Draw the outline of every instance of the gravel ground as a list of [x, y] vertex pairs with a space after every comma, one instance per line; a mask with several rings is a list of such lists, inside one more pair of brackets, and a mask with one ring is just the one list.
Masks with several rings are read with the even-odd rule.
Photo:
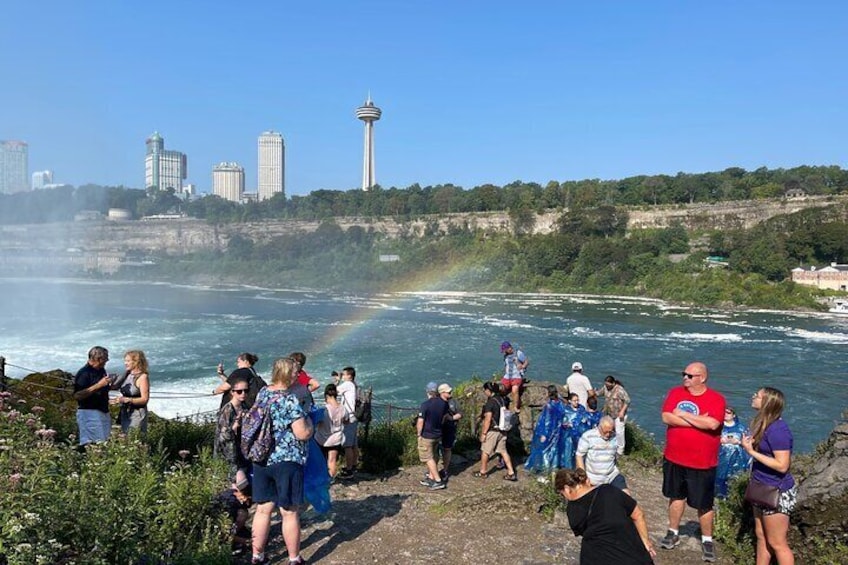
[[[469, 563], [536, 564], [578, 564], [580, 540], [571, 533], [564, 514], [558, 513], [551, 519], [538, 511], [543, 500], [541, 487], [533, 476], [519, 472], [519, 482], [502, 481], [503, 472], [492, 473], [486, 480], [472, 477], [477, 465], [457, 458], [447, 490], [429, 491], [418, 483], [424, 473], [424, 467], [409, 467], [380, 477], [359, 473], [354, 480], [338, 481], [332, 488], [333, 510], [322, 517], [309, 510], [303, 514], [302, 554], [310, 564], [456, 564]], [[627, 476], [631, 491], [645, 513], [650, 533], [658, 552], [656, 563], [674, 565], [701, 563], [697, 514], [688, 508], [681, 527], [681, 545], [670, 551], [659, 549], [658, 539], [666, 532], [667, 503], [661, 494], [661, 469], [641, 469]], [[272, 563], [287, 563], [278, 522], [274, 522], [269, 548]], [[731, 560], [722, 558], [721, 546], [716, 545], [720, 564], [730, 564]]]

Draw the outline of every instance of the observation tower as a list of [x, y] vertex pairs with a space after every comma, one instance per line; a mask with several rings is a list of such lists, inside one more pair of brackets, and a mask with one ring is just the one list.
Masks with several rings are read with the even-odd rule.
[[373, 126], [375, 121], [379, 120], [381, 116], [381, 112], [380, 108], [376, 107], [370, 97], [370, 92], [368, 98], [363, 106], [356, 109], [356, 118], [365, 122], [364, 143], [362, 190], [367, 191], [376, 184], [374, 147], [374, 133]]

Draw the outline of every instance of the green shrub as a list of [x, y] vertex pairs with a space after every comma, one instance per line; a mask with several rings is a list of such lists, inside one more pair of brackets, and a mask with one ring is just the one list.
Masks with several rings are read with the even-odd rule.
[[714, 531], [716, 539], [722, 543], [724, 553], [729, 556], [731, 562], [741, 564], [754, 563], [756, 544], [752, 511], [750, 505], [744, 501], [744, 495], [748, 482], [748, 473], [743, 473], [730, 480], [728, 487], [728, 496], [724, 499], [717, 499], [716, 512]]
[[417, 434], [413, 419], [407, 418], [391, 423], [381, 423], [370, 427], [368, 438], [361, 442], [362, 458], [362, 469], [370, 473], [380, 473], [398, 468], [405, 465], [414, 465], [418, 463], [417, 452]]
[[66, 563], [81, 563], [97, 565], [135, 563], [147, 558], [150, 562], [185, 563], [225, 563], [229, 555], [224, 517], [212, 506], [213, 497], [226, 486], [224, 465], [210, 460], [208, 451], [168, 466], [163, 452], [151, 454], [147, 445], [133, 438], [117, 437], [103, 444], [90, 445], [81, 453], [70, 442], [55, 442], [56, 432], [43, 426], [38, 405], [24, 413], [25, 404], [10, 405], [9, 393], [0, 393], [0, 558], [10, 565]]
[[629, 460], [645, 466], [652, 466], [662, 462], [662, 452], [655, 442], [653, 437], [635, 423], [627, 422], [625, 425], [625, 454]]
[[189, 451], [191, 455], [197, 455], [204, 449], [211, 450], [214, 442], [216, 424], [213, 422], [197, 423], [179, 420], [169, 420], [161, 418], [151, 417], [147, 436], [143, 439], [151, 448], [155, 452], [163, 453], [169, 461], [177, 460], [181, 451]]

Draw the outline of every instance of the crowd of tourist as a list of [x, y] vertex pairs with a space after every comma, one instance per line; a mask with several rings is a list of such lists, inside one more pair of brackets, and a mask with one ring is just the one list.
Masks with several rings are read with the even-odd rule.
[[[227, 463], [229, 487], [221, 497], [233, 520], [233, 550], [247, 551], [249, 546], [253, 563], [267, 563], [266, 549], [272, 513], [278, 509], [290, 564], [306, 563], [300, 554], [300, 511], [316, 484], [329, 486], [330, 481], [355, 476], [359, 459], [358, 437], [361, 394], [353, 366], [334, 373], [323, 391], [323, 404], [316, 409], [313, 395], [322, 385], [305, 371], [306, 356], [299, 351], [275, 360], [268, 385], [253, 368], [259, 357], [243, 352], [236, 360], [237, 368], [226, 376], [223, 363], [217, 365], [220, 383], [212, 393], [222, 395], [214, 443], [215, 454]], [[785, 398], [779, 390], [765, 386], [753, 395], [752, 406], [757, 412], [749, 431], [721, 394], [708, 385], [709, 375], [705, 363], [692, 362], [681, 373], [681, 385], [669, 389], [660, 414], [666, 427], [662, 493], [668, 499], [668, 529], [658, 545], [667, 551], [681, 543], [679, 526], [687, 506], [698, 512], [703, 561], [717, 560], [712, 536], [715, 498], [727, 496], [729, 478], [751, 469], [748, 494], [753, 506], [758, 564], [776, 560], [779, 565], [795, 563], [787, 542], [789, 515], [795, 505], [795, 482], [791, 474], [792, 433], [781, 418]], [[594, 389], [580, 361], [573, 363], [562, 393], [559, 385], [548, 385], [547, 399], [534, 426], [529, 455], [523, 467], [543, 483], [552, 479], [556, 492], [566, 499], [568, 521], [575, 534], [582, 537], [581, 563], [651, 563], [656, 554], [641, 509], [632, 496], [617, 460], [625, 451], [625, 423], [632, 398], [612, 374], [605, 378], [602, 388]], [[85, 366], [75, 375], [74, 393], [81, 446], [108, 439], [111, 430], [109, 403], [120, 405], [119, 422], [123, 433], [146, 433], [147, 405], [151, 396], [147, 360], [142, 350], [126, 351], [123, 376], [105, 373], [108, 350], [93, 346]], [[483, 383], [485, 401], [473, 427], [480, 438], [480, 468], [472, 476], [481, 480], [491, 476], [490, 464], [504, 470], [503, 480], [518, 481], [518, 472], [507, 448], [507, 438], [521, 414], [521, 397], [527, 382], [528, 356], [509, 342], [501, 343], [504, 366], [503, 381]], [[462, 409], [453, 397], [453, 386], [431, 381], [415, 420], [419, 461], [427, 468], [420, 483], [429, 490], [445, 490], [451, 475], [451, 459]], [[316, 474], [329, 479], [324, 483], [307, 483]], [[251, 530], [246, 527], [248, 511], [253, 506]], [[604, 408], [597, 411], [597, 398], [604, 398]], [[120, 393], [110, 400], [109, 390]]]

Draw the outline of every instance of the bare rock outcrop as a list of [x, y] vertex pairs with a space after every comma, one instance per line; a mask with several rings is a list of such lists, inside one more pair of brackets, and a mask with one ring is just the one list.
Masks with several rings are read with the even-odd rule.
[[833, 430], [823, 449], [800, 481], [797, 505], [792, 517], [793, 529], [791, 536], [795, 538], [794, 547], [816, 550], [809, 547], [808, 540], [815, 540], [824, 547], [837, 544], [848, 545], [848, 478], [848, 422], [843, 422]]

